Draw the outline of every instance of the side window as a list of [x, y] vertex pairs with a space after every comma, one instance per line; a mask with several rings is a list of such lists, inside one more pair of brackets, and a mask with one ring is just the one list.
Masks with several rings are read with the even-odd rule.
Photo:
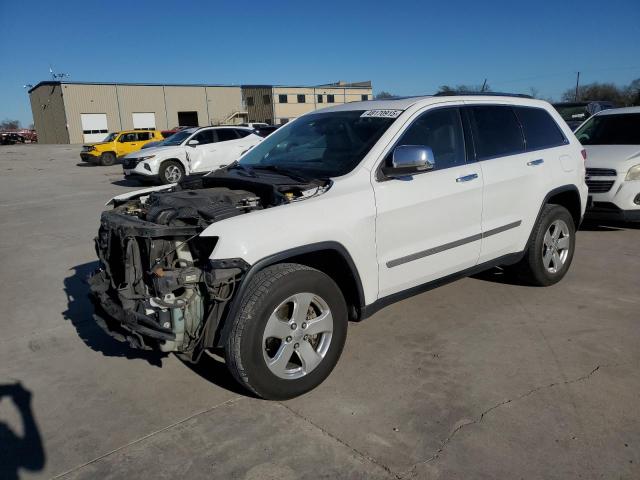
[[302, 94], [298, 94], [297, 97], [297, 102], [300, 103], [305, 103], [306, 101], [306, 95]]
[[472, 128], [476, 151], [479, 160], [524, 152], [524, 141], [519, 123], [512, 108], [508, 106], [471, 106]]
[[214, 143], [214, 137], [213, 130], [203, 130], [199, 132], [193, 137], [193, 139], [198, 141], [200, 146], [201, 145], [213, 143]]
[[328, 94], [327, 97], [327, 103], [334, 103], [335, 101], [335, 96], [332, 94]]
[[216, 132], [217, 138], [217, 142], [222, 142], [231, 140], [235, 140], [238, 138], [235, 133], [233, 129], [218, 129], [214, 132]]
[[247, 130], [243, 130], [237, 129], [238, 130], [234, 130], [236, 134], [239, 138], [243, 138], [251, 134], [251, 132]]
[[278, 94], [279, 102], [280, 103], [287, 103], [288, 101], [287, 95], [285, 94], [280, 94], [279, 96]]
[[146, 141], [151, 139], [152, 137], [151, 132], [138, 132], [137, 135], [138, 140], [141, 141]]
[[526, 148], [528, 151], [558, 146], [566, 143], [566, 140], [562, 132], [548, 112], [541, 108], [521, 107], [516, 107], [515, 110], [523, 129], [526, 143]]
[[460, 114], [458, 108], [445, 108], [427, 112], [416, 119], [403, 135], [397, 145], [421, 145], [430, 147], [434, 153], [435, 169], [443, 169], [465, 164], [465, 148], [463, 130]]
[[133, 142], [137, 141], [137, 134], [135, 133], [127, 133], [120, 136], [119, 141], [120, 143]]

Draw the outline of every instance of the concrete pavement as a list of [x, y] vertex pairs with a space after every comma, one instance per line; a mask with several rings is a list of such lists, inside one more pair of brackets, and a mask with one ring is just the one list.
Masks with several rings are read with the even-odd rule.
[[[343, 357], [329, 379], [315, 391], [289, 402], [266, 402], [250, 397], [233, 382], [220, 359], [208, 356], [200, 366], [187, 366], [172, 356], [161, 357], [131, 350], [104, 334], [93, 322], [83, 279], [96, 265], [92, 242], [104, 202], [111, 196], [138, 187], [122, 181], [121, 168], [80, 165], [78, 146], [18, 145], [0, 147], [0, 280], [1, 327], [0, 352], [0, 478], [173, 478], [177, 477], [257, 479], [330, 478], [640, 478], [640, 229], [627, 226], [592, 226], [579, 231], [573, 267], [562, 283], [545, 289], [518, 285], [496, 271], [453, 283], [388, 307], [361, 324], [351, 324]], [[31, 400], [15, 386], [18, 381], [31, 394]]]

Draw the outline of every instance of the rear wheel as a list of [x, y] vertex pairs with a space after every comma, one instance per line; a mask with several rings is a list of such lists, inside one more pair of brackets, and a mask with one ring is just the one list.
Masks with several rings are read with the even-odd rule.
[[114, 153], [110, 152], [106, 152], [101, 155], [100, 160], [100, 164], [104, 166], [110, 166], [114, 164], [116, 160], [116, 157]]
[[267, 268], [257, 274], [251, 281], [242, 299], [238, 316], [231, 320], [233, 324], [225, 349], [227, 365], [233, 376], [244, 386], [263, 398], [278, 400], [296, 397], [318, 386], [331, 373], [339, 358], [346, 340], [347, 324], [347, 309], [342, 293], [332, 279], [320, 271], [298, 264], [279, 264]]
[[160, 180], [163, 184], [167, 184], [176, 183], [180, 181], [184, 176], [184, 169], [180, 163], [174, 160], [170, 160], [163, 163], [160, 168], [159, 172]]
[[533, 230], [530, 244], [524, 257], [514, 268], [519, 275], [530, 284], [540, 286], [546, 286], [554, 284], [561, 280], [567, 272], [572, 261], [575, 247], [575, 226], [572, 216], [564, 206], [548, 204], [544, 207], [541, 215]]

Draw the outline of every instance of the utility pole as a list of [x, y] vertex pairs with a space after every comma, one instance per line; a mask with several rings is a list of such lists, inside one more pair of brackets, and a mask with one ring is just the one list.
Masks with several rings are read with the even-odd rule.
[[580, 78], [580, 73], [578, 70], [577, 75], [576, 84], [574, 100], [575, 101], [577, 102], [578, 100], [579, 80]]
[[484, 92], [485, 90], [486, 85], [487, 81], [487, 78], [485, 78], [481, 88], [481, 92]]

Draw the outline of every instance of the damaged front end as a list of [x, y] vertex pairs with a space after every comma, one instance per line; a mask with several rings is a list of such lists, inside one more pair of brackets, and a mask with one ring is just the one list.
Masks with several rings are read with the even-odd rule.
[[243, 260], [210, 261], [209, 257], [215, 246], [218, 237], [200, 236], [201, 232], [212, 223], [265, 208], [269, 208], [302, 196], [309, 185], [277, 185], [238, 177], [228, 178], [212, 176], [189, 179], [167, 191], [147, 193], [115, 204], [113, 209], [102, 213], [98, 235], [94, 241], [101, 266], [89, 279], [91, 296], [96, 309], [94, 318], [109, 334], [121, 341], [127, 341], [132, 347], [182, 353], [188, 359], [196, 361], [203, 350], [214, 345], [217, 328], [248, 266]]

